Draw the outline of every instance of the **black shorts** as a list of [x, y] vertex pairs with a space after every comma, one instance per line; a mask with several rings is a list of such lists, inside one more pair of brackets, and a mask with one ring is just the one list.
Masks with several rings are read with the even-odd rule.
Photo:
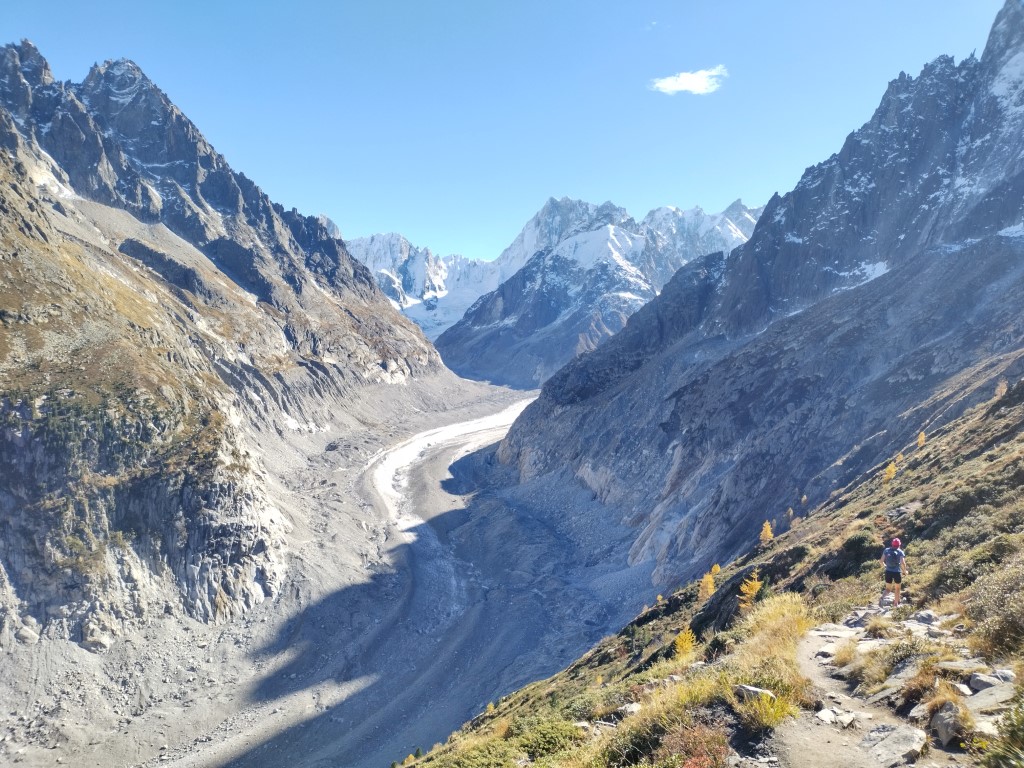
[[885, 571], [885, 583], [888, 584], [893, 583], [897, 584], [901, 584], [902, 576], [901, 572]]

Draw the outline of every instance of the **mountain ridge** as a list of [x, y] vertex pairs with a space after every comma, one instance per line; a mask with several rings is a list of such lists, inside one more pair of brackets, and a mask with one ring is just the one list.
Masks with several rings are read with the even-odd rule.
[[493, 292], [483, 295], [466, 310], [464, 317], [437, 338], [436, 345], [447, 365], [462, 376], [525, 388], [537, 387], [575, 355], [592, 350], [621, 329], [629, 316], [655, 295], [678, 268], [700, 255], [719, 249], [729, 250], [745, 241], [753, 229], [761, 209], [750, 209], [737, 200], [722, 214], [708, 215], [698, 208], [685, 211], [670, 206], [653, 210], [639, 223], [624, 210], [607, 203], [598, 207], [566, 199], [550, 202], [530, 221], [512, 246], [520, 254], [544, 244]]
[[[769, 520], [807, 494], [815, 502], [925, 424], [951, 417], [974, 402], [978, 390], [964, 378], [970, 369], [990, 388], [1001, 375], [1014, 378], [1020, 366], [1021, 335], [1012, 310], [1010, 269], [1020, 249], [1013, 227], [1024, 220], [1024, 199], [1020, 195], [1022, 146], [1016, 130], [1024, 83], [1006, 69], [1020, 52], [998, 48], [1005, 43], [998, 30], [1024, 24], [1024, 7], [1008, 2], [993, 32], [998, 51], [954, 65], [950, 57], [938, 57], [917, 76], [893, 79], [872, 118], [847, 139], [839, 153], [808, 169], [792, 192], [771, 198], [749, 241], [728, 255], [711, 255], [685, 265], [657, 298], [632, 317], [623, 331], [595, 351], [571, 361], [547, 382], [540, 397], [513, 427], [498, 453], [526, 482], [551, 473], [582, 484], [607, 501], [608, 512], [639, 526], [632, 561], [655, 557], [659, 585], [690, 577], [709, 566], [729, 530], [736, 548], [755, 539], [767, 507]], [[978, 286], [973, 269], [981, 270], [992, 282]], [[824, 364], [810, 340], [828, 350]], [[811, 433], [822, 435], [820, 444], [806, 445]], [[992, 92], [992, 83], [1009, 83], [1004, 92]], [[988, 323], [969, 320], [989, 312]]]

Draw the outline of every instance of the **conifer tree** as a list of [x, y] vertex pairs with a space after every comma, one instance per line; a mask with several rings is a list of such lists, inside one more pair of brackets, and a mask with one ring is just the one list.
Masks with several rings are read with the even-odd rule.
[[763, 582], [759, 577], [759, 571], [755, 569], [748, 578], [743, 581], [740, 588], [739, 606], [741, 613], [747, 613], [752, 607], [763, 586]]
[[702, 602], [710, 598], [716, 589], [714, 577], [710, 571], [702, 577], [699, 587], [698, 599]]
[[721, 566], [716, 563], [711, 568], [710, 572], [712, 576], [717, 576], [721, 571]]
[[673, 650], [675, 658], [682, 658], [691, 654], [694, 650], [696, 646], [696, 637], [691, 629], [689, 628], [678, 634], [673, 642]]
[[883, 481], [887, 484], [893, 480], [897, 473], [897, 468], [895, 462], [890, 462], [884, 471], [883, 477]]
[[917, 438], [917, 444], [918, 448], [922, 448], [926, 443], [926, 436], [924, 431], [921, 431]]
[[766, 546], [771, 543], [774, 538], [774, 535], [771, 523], [766, 520], [763, 525], [759, 538], [760, 543], [762, 546]]

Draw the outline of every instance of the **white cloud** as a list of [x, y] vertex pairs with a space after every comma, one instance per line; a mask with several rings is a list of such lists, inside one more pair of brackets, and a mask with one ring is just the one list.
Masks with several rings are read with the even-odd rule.
[[729, 75], [725, 65], [719, 65], [711, 69], [701, 70], [690, 72], [683, 72], [670, 76], [652, 80], [649, 87], [653, 90], [670, 95], [680, 92], [687, 92], [699, 95], [709, 94], [717, 90], [722, 85], [721, 80]]

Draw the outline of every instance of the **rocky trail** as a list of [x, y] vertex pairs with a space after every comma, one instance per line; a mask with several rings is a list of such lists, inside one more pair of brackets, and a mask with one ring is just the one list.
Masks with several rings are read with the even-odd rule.
[[[762, 764], [766, 759], [785, 768], [819, 768], [825, 764], [853, 768], [886, 768], [915, 762], [924, 766], [975, 765], [977, 760], [959, 746], [972, 735], [993, 736], [998, 718], [1014, 695], [1014, 674], [1009, 670], [993, 670], [985, 660], [971, 657], [959, 641], [959, 632], [942, 627], [954, 624], [958, 616], [941, 617], [926, 609], [901, 620], [893, 618], [893, 611], [887, 607], [863, 607], [850, 614], [842, 624], [823, 624], [812, 629], [797, 648], [800, 671], [811, 681], [817, 699], [815, 712], [804, 711], [796, 718], [785, 723], [775, 733], [769, 747], [774, 755], [737, 764]], [[926, 653], [914, 653], [897, 663], [886, 680], [875, 686], [858, 685], [852, 678], [855, 667], [873, 653], [884, 653], [899, 643], [944, 651], [952, 659], [935, 664], [936, 686], [941, 676], [957, 689], [974, 725], [959, 722], [951, 707], [940, 708], [929, 720], [927, 708], [908, 699], [906, 685], [921, 672]], [[878, 620], [890, 623], [885, 637], [869, 637], [868, 628]], [[836, 665], [836, 655], [852, 649], [843, 645], [853, 643], [854, 661], [842, 667]]]

